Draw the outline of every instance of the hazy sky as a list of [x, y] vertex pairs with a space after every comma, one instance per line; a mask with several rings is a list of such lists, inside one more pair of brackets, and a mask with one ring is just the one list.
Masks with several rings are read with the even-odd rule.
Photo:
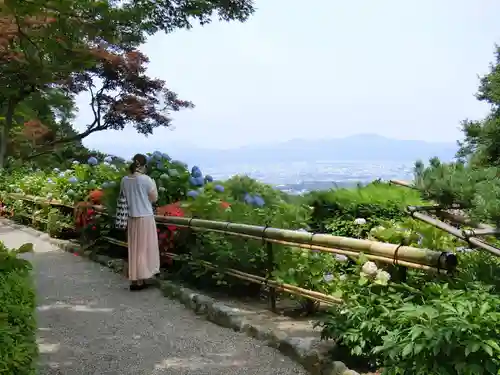
[[[488, 108], [474, 98], [478, 83], [478, 74], [486, 73], [493, 58], [494, 43], [500, 43], [500, 2], [493, 0], [350, 0], [317, 0], [313, 2], [294, 0], [257, 0], [257, 13], [245, 24], [215, 22], [209, 26], [197, 27], [190, 31], [180, 30], [168, 35], [154, 35], [142, 49], [150, 57], [149, 74], [166, 80], [182, 99], [192, 100], [196, 105], [195, 109], [173, 114], [175, 130], [160, 129], [148, 138], [137, 136], [133, 129], [117, 132], [100, 132], [86, 139], [86, 145], [109, 152], [118, 149], [131, 149], [130, 154], [158, 149], [166, 151], [193, 145], [208, 148], [232, 148], [244, 145], [279, 142], [299, 138], [333, 138], [368, 132], [403, 139], [453, 141], [460, 137], [458, 126], [461, 119], [482, 117]], [[79, 128], [83, 128], [90, 115], [87, 98], [80, 98]]]

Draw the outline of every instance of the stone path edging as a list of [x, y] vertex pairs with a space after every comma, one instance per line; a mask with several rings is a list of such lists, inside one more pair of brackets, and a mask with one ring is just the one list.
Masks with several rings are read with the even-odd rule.
[[[165, 296], [178, 300], [197, 314], [202, 315], [208, 320], [220, 326], [240, 331], [248, 335], [264, 342], [269, 346], [277, 349], [282, 353], [303, 365], [305, 369], [313, 375], [360, 375], [356, 371], [348, 369], [345, 364], [339, 361], [329, 361], [328, 350], [334, 346], [316, 342], [310, 338], [304, 338], [289, 336], [285, 331], [258, 324], [247, 317], [248, 312], [206, 295], [168, 280], [154, 280], [154, 284], [159, 288]], [[11, 227], [28, 233], [50, 243], [67, 252], [74, 253], [103, 265], [118, 273], [122, 273], [127, 265], [126, 261], [119, 259], [114, 259], [104, 255], [97, 255], [88, 250], [84, 251], [80, 248], [79, 244], [71, 241], [52, 238], [47, 234], [32, 228], [14, 223], [2, 217], [1, 222]]]

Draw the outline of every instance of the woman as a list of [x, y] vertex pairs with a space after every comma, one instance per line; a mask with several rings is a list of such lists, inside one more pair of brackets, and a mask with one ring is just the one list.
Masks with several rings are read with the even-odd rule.
[[160, 259], [156, 225], [154, 218], [152, 203], [156, 202], [158, 195], [156, 184], [150, 177], [146, 175], [146, 169], [147, 159], [145, 155], [138, 154], [133, 157], [132, 162], [129, 168], [131, 174], [122, 178], [121, 185], [121, 191], [126, 199], [128, 207], [128, 256], [129, 268], [130, 290], [133, 291], [144, 289], [147, 285], [144, 281], [159, 273], [160, 263]]

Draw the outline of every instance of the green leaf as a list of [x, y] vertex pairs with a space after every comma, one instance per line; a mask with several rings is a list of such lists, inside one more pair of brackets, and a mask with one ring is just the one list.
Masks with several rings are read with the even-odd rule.
[[33, 243], [28, 243], [24, 244], [17, 249], [16, 252], [20, 254], [23, 253], [29, 253], [34, 251], [34, 247]]
[[414, 346], [412, 342], [410, 342], [404, 347], [402, 353], [401, 352], [402, 357], [406, 357], [410, 355], [413, 351]]

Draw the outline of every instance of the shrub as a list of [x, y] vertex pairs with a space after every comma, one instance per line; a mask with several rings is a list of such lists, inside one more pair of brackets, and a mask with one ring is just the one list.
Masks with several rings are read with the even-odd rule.
[[[405, 210], [408, 205], [419, 205], [423, 204], [418, 192], [381, 182], [377, 181], [370, 184], [352, 189], [335, 189], [310, 193], [306, 198], [309, 204], [314, 208], [310, 225], [314, 232], [323, 233], [329, 233], [340, 236], [362, 238], [366, 236], [369, 231], [383, 220], [400, 219], [406, 215]], [[365, 223], [361, 225], [354, 222], [358, 218], [365, 218]]]
[[479, 282], [470, 279], [475, 274], [470, 263], [463, 278], [444, 276], [431, 282], [431, 276], [415, 271], [409, 271], [408, 282], [398, 284], [378, 277], [379, 269], [374, 277], [366, 274], [366, 260], [362, 259], [337, 285], [344, 300], [344, 305], [334, 307], [320, 323], [323, 339], [335, 339], [341, 347], [348, 348], [352, 355], [361, 358], [373, 368], [382, 368], [383, 375], [437, 375], [448, 374], [467, 375], [480, 374], [497, 375], [500, 370], [500, 347], [497, 342], [500, 332], [500, 298], [493, 287], [483, 280]]
[[36, 333], [35, 310], [36, 306], [35, 295], [30, 272], [32, 266], [28, 261], [15, 257], [19, 253], [32, 250], [32, 244], [27, 244], [16, 250], [9, 250], [0, 242], [0, 370], [0, 374], [35, 375], [36, 360], [38, 352], [36, 341]]

